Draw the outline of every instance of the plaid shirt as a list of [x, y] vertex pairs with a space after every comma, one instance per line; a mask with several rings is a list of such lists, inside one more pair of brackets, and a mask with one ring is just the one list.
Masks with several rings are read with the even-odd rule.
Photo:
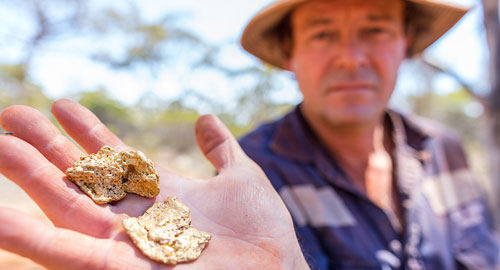
[[320, 143], [298, 108], [276, 122], [263, 125], [240, 140], [242, 146], [248, 155], [261, 166], [291, 213], [304, 254], [312, 269], [437, 269], [495, 269], [498, 258], [498, 248], [493, 236], [483, 194], [479, 189], [468, 167], [459, 138], [434, 123], [420, 118], [403, 116], [389, 109], [386, 114], [392, 126], [395, 149], [393, 153], [394, 161], [394, 176], [397, 182], [397, 189], [403, 211], [403, 228], [399, 230], [394, 226], [386, 213], [357, 188]]

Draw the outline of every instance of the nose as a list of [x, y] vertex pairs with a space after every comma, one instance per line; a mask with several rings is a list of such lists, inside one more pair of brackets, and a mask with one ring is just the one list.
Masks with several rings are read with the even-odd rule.
[[339, 44], [340, 45], [333, 49], [337, 51], [333, 53], [338, 57], [335, 57], [335, 66], [340, 69], [348, 70], [349, 71], [353, 71], [359, 68], [367, 65], [367, 58], [366, 53], [359, 42], [353, 39], [351, 39], [346, 41]]

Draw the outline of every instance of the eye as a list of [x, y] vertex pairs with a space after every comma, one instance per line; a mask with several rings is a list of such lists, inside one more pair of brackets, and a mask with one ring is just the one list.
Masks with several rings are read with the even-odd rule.
[[325, 32], [320, 32], [316, 34], [315, 34], [313, 38], [316, 39], [324, 39], [328, 37], [329, 37], [329, 33]]
[[385, 27], [370, 27], [363, 29], [361, 33], [363, 38], [380, 38], [389, 37], [391, 34], [391, 32], [389, 28]]
[[314, 40], [319, 40], [317, 41], [326, 40], [331, 40], [335, 38], [335, 33], [332, 31], [319, 31], [313, 34], [311, 39]]
[[372, 27], [374, 28], [369, 28], [365, 31], [369, 34], [379, 34], [388, 32], [386, 30], [386, 29], [379, 27]]

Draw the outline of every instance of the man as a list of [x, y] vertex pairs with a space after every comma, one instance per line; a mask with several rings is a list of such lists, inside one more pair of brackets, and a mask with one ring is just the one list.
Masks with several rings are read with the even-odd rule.
[[246, 50], [268, 63], [293, 72], [304, 101], [294, 110], [278, 121], [264, 125], [240, 140], [242, 147], [250, 157], [261, 166], [292, 214], [302, 249], [312, 269], [494, 269], [497, 263], [498, 249], [490, 229], [485, 200], [470, 174], [459, 140], [447, 130], [433, 122], [415, 117], [404, 116], [386, 108], [395, 85], [399, 66], [404, 59], [420, 52], [441, 36], [465, 14], [466, 9], [437, 1], [421, 0], [313, 0], [276, 1], [256, 15], [249, 23], [242, 35], [241, 43]]
[[[201, 150], [218, 171], [218, 175], [209, 179], [185, 179], [170, 172], [160, 170], [160, 195], [154, 199], [145, 199], [131, 194], [114, 205], [97, 205], [65, 178], [63, 172], [86, 152], [93, 153], [106, 144], [123, 151], [127, 146], [115, 136], [88, 110], [68, 99], [54, 102], [52, 112], [60, 124], [81, 148], [68, 139], [40, 112], [25, 106], [11, 106], [0, 113], [0, 124], [8, 133], [0, 136], [0, 172], [24, 189], [55, 225], [51, 226], [16, 211], [0, 208], [0, 248], [28, 257], [50, 269], [172, 269], [145, 258], [124, 233], [120, 221], [126, 216], [138, 216], [155, 201], [174, 194], [190, 207], [194, 226], [213, 235], [212, 240], [196, 262], [175, 266], [179, 269], [309, 269], [296, 237], [297, 231], [313, 269], [455, 269], [463, 266], [472, 269], [493, 269], [497, 251], [485, 220], [484, 202], [472, 189], [460, 194], [454, 184], [469, 181], [462, 154], [455, 152], [457, 144], [446, 135], [436, 134], [436, 129], [417, 130], [414, 123], [394, 113], [383, 114], [395, 80], [397, 67], [405, 56], [407, 38], [403, 29], [403, 2], [385, 0], [281, 1], [265, 10], [250, 23], [243, 37], [243, 44], [249, 50], [248, 38], [270, 50], [251, 29], [256, 26], [273, 26], [284, 16], [290, 18], [291, 36], [284, 35], [282, 46], [271, 52], [271, 58], [252, 50], [255, 54], [275, 65], [295, 71], [305, 100], [296, 111], [277, 123], [265, 126], [243, 140], [244, 147], [263, 167], [295, 218], [296, 232], [289, 213], [263, 172], [247, 157], [226, 128], [214, 116], [201, 116], [196, 125], [196, 138]], [[463, 196], [430, 197], [423, 190]], [[430, 11], [451, 8], [432, 2]], [[430, 44], [436, 37], [431, 30], [426, 37]], [[439, 24], [448, 27], [452, 24], [448, 18]], [[414, 44], [423, 44], [416, 34]], [[435, 151], [425, 155], [424, 149]], [[419, 148], [424, 141], [427, 148]]]

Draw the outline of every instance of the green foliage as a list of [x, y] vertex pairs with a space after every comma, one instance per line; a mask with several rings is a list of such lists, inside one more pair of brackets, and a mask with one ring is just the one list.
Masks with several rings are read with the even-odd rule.
[[118, 135], [125, 135], [129, 131], [133, 129], [133, 124], [129, 113], [130, 109], [129, 109], [110, 97], [104, 89], [100, 89], [96, 91], [83, 93], [79, 99], [79, 103], [86, 107], [95, 114], [106, 125], [115, 133]]
[[80, 103], [92, 111], [104, 122], [111, 122], [115, 119], [122, 119], [126, 121], [129, 119], [129, 114], [126, 107], [117, 101], [109, 97], [105, 89], [100, 89], [92, 92], [87, 92], [82, 94], [79, 100]]
[[185, 107], [182, 103], [178, 101], [174, 101], [168, 105], [165, 109], [158, 113], [158, 122], [162, 124], [170, 124], [174, 125], [176, 124], [187, 123], [194, 124], [200, 115], [196, 110]]
[[3, 64], [5, 65], [0, 65], [0, 75], [3, 80], [8, 80], [10, 81], [14, 80], [20, 82], [25, 81], [26, 75], [26, 71], [25, 66], [21, 64], [9, 65]]
[[417, 96], [409, 96], [408, 99], [409, 103], [413, 105], [413, 112], [420, 115], [436, 120], [457, 131], [467, 143], [471, 143], [477, 140], [480, 135], [481, 137], [481, 122], [475, 117], [471, 117], [465, 114], [464, 110], [471, 102], [475, 102], [465, 90], [461, 90], [442, 95], [438, 95], [432, 91], [427, 91], [421, 95]]
[[[14, 104], [23, 104], [40, 109], [49, 116], [52, 101], [45, 96], [41, 87], [33, 84], [30, 80], [33, 69], [32, 63], [37, 56], [44, 53], [52, 42], [82, 35], [96, 41], [94, 46], [90, 45], [84, 53], [92, 60], [111, 68], [132, 73], [139, 68], [149, 69], [153, 74], [162, 67], [177, 61], [193, 69], [212, 68], [227, 76], [228, 81], [246, 77], [253, 77], [252, 83], [234, 90], [240, 93], [237, 102], [238, 112], [233, 111], [234, 106], [223, 107], [215, 100], [203, 100], [206, 111], [221, 114], [233, 133], [240, 135], [259, 123], [275, 117], [283, 113], [282, 107], [286, 106], [277, 105], [268, 97], [271, 91], [279, 87], [276, 81], [277, 70], [267, 65], [260, 63], [241, 69], [230, 68], [218, 61], [219, 46], [210, 45], [189, 31], [185, 30], [179, 22], [183, 17], [179, 14], [170, 13], [156, 19], [144, 18], [136, 1], [119, 1], [113, 4], [107, 3], [96, 4], [86, 0], [73, 0], [68, 4], [55, 0], [28, 2], [19, 7], [15, 1], [7, 1], [0, 3], [21, 12], [33, 21], [36, 26], [33, 32], [23, 32], [19, 40], [26, 41], [19, 47], [26, 48], [25, 53], [19, 58], [17, 63], [0, 65], [0, 104], [1, 108]], [[127, 107], [110, 97], [105, 88], [77, 93], [78, 101], [95, 113], [112, 131], [132, 144], [144, 144], [153, 149], [162, 144], [168, 144], [177, 149], [189, 149], [195, 146], [192, 127], [199, 116], [198, 108], [187, 107], [185, 100], [189, 97], [187, 89], [184, 95], [173, 101], [158, 101], [152, 106], [141, 104], [131, 107]], [[117, 48], [108, 44], [121, 44]], [[175, 62], [171, 68], [179, 68]]]
[[91, 24], [103, 38], [109, 37], [112, 28], [112, 34], [115, 35], [119, 34], [123, 41], [120, 50], [124, 49], [124, 53], [119, 54], [113, 53], [117, 48], [103, 49], [101, 48], [92, 54], [92, 58], [97, 61], [104, 63], [115, 69], [128, 69], [138, 64], [142, 64], [150, 67], [153, 72], [158, 66], [178, 57], [182, 47], [196, 47], [198, 52], [203, 55], [209, 46], [196, 36], [188, 31], [178, 26], [176, 22], [180, 17], [175, 14], [168, 14], [155, 21], [151, 22], [141, 17], [139, 10], [132, 2], [128, 2], [124, 10], [108, 9], [102, 10], [90, 18]]
[[0, 65], [0, 109], [4, 108], [13, 104], [23, 104], [37, 108], [43, 112], [49, 113], [52, 100], [46, 97], [41, 87], [33, 83], [27, 79], [26, 72], [23, 65], [18, 64], [12, 65], [3, 64], [5, 65]]

